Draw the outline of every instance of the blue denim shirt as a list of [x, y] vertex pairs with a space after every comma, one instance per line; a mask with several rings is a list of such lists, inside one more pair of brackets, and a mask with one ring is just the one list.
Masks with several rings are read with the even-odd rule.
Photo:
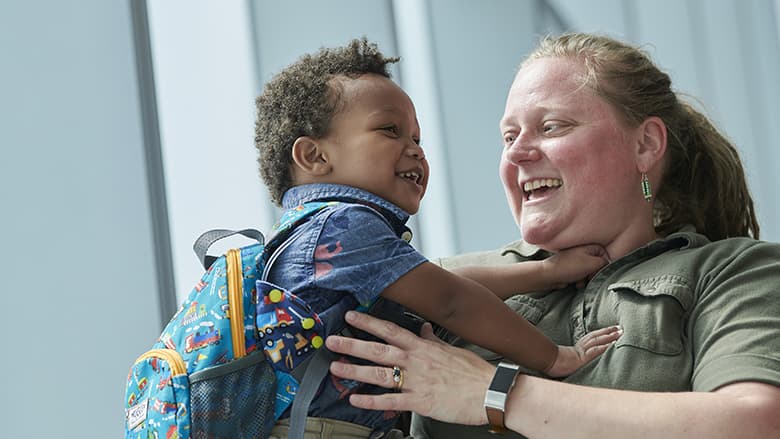
[[[289, 209], [310, 201], [341, 201], [317, 213], [295, 229], [293, 241], [272, 266], [267, 280], [287, 289], [304, 301], [321, 317], [327, 334], [331, 334], [343, 327], [343, 317], [347, 311], [372, 302], [379, 297], [383, 290], [414, 268], [428, 260], [401, 237], [408, 229], [405, 224], [410, 216], [397, 206], [369, 192], [353, 187], [331, 184], [310, 184], [290, 188], [283, 197], [283, 208]], [[355, 392], [372, 394], [385, 393], [385, 389], [348, 380], [337, 379], [329, 374], [310, 407], [309, 415], [346, 421], [374, 428], [376, 432], [390, 430], [395, 423], [398, 413], [356, 409], [348, 403], [348, 396]], [[343, 358], [342, 361], [359, 362], [353, 358]]]

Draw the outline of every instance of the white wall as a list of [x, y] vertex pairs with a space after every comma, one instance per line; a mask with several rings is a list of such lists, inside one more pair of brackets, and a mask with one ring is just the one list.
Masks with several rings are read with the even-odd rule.
[[[192, 244], [203, 231], [215, 228], [257, 228], [265, 232], [273, 224], [275, 213], [268, 205], [268, 197], [260, 182], [253, 145], [254, 131], [254, 98], [258, 88], [247, 3], [235, 0], [216, 2], [205, 0], [167, 0], [149, 2], [149, 19], [158, 103], [158, 107], [172, 250], [176, 283], [177, 303], [184, 299], [204, 271], [192, 251]], [[226, 244], [241, 244], [239, 239], [229, 239], [213, 248], [217, 254], [226, 249]]]
[[0, 228], [3, 232], [0, 260], [2, 309], [0, 332], [3, 336], [0, 370], [0, 436], [7, 438], [108, 438], [122, 435], [124, 387], [129, 365], [159, 334], [159, 316], [149, 202], [130, 10], [127, 3], [90, 0], [75, 2], [18, 0], [4, 3], [0, 9], [0, 147], [3, 153], [0, 162]]

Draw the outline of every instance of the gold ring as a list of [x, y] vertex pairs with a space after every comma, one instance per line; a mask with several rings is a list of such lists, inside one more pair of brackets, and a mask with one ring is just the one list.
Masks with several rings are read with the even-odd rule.
[[393, 384], [393, 389], [400, 392], [402, 389], [404, 378], [403, 370], [397, 366], [393, 366], [392, 372]]

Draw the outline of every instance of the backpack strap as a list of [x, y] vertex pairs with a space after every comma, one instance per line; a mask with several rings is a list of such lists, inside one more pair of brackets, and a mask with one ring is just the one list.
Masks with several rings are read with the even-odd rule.
[[193, 250], [204, 269], [208, 270], [213, 263], [218, 258], [207, 254], [208, 249], [217, 241], [227, 237], [239, 234], [263, 244], [265, 240], [263, 235], [260, 231], [253, 229], [234, 230], [222, 229], [215, 229], [204, 232], [197, 238], [193, 245]]
[[[278, 245], [283, 244], [288, 236], [296, 226], [313, 214], [327, 206], [337, 204], [337, 202], [310, 202], [284, 212], [280, 220], [273, 227], [271, 237], [268, 242], [269, 251], [273, 249]], [[216, 242], [227, 237], [239, 234], [256, 241], [261, 245], [265, 244], [265, 237], [261, 232], [255, 229], [246, 228], [241, 230], [221, 229], [214, 229], [206, 231], [197, 238], [193, 245], [193, 250], [204, 269], [208, 270], [218, 257], [207, 254], [209, 248]]]
[[261, 280], [266, 281], [272, 266], [281, 254], [303, 233], [304, 229], [297, 229], [289, 236], [276, 248], [271, 248], [269, 242], [268, 251], [270, 251], [270, 257], [267, 252], [262, 257], [266, 259], [262, 274], [260, 278]]
[[306, 370], [293, 400], [290, 417], [290, 425], [288, 435], [288, 439], [304, 439], [304, 435], [307, 417], [310, 404], [317, 392], [321, 383], [329, 371], [329, 365], [339, 357], [324, 346], [323, 346], [315, 352], [309, 360], [295, 368], [294, 375], [300, 375], [299, 370]]
[[[336, 355], [323, 346], [312, 355], [291, 371], [291, 375], [300, 383], [296, 392], [291, 409], [290, 423], [288, 438], [295, 439], [303, 439], [309, 407], [322, 381], [328, 373], [330, 363], [337, 359]], [[266, 280], [274, 263], [283, 252], [304, 232], [304, 228], [296, 228], [310, 216], [324, 208], [339, 203], [332, 202], [316, 202], [306, 203], [293, 209], [286, 210], [277, 224], [273, 228], [274, 232], [263, 252], [264, 263], [261, 280]]]
[[294, 208], [289, 209], [284, 212], [277, 223], [272, 228], [272, 232], [268, 241], [268, 246], [273, 246], [274, 242], [284, 240], [293, 229], [313, 214], [326, 207], [335, 205], [340, 203], [333, 201], [326, 202], [318, 201], [305, 203]]
[[294, 242], [299, 235], [303, 233], [303, 229], [297, 227], [311, 216], [326, 207], [338, 204], [338, 202], [309, 202], [288, 210], [284, 212], [279, 221], [273, 226], [271, 236], [268, 241], [261, 256], [263, 269], [262, 275], [260, 279], [265, 281], [273, 264], [286, 248]]

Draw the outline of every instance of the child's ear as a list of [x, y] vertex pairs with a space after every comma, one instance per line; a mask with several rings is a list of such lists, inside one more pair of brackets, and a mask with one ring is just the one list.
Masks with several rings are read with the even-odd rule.
[[323, 176], [331, 172], [331, 166], [327, 159], [325, 152], [318, 141], [308, 136], [302, 136], [297, 138], [292, 147], [292, 157], [295, 167], [301, 174], [311, 176]]

